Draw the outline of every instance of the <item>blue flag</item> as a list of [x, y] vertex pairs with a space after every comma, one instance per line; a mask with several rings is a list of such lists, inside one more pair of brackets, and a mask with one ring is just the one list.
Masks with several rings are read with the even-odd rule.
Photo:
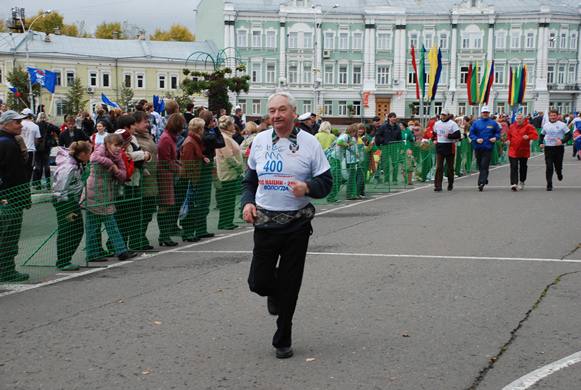
[[46, 89], [51, 93], [55, 92], [56, 83], [57, 79], [57, 73], [53, 72], [36, 68], [28, 67], [27, 70], [32, 84], [37, 83]]
[[101, 94], [102, 102], [112, 107], [119, 108], [119, 106], [117, 103], [113, 102], [103, 93]]

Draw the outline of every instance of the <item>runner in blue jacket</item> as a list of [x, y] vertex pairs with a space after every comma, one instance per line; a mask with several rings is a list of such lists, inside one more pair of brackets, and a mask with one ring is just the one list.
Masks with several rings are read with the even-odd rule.
[[488, 183], [489, 166], [491, 158], [492, 150], [496, 141], [500, 139], [501, 133], [501, 129], [497, 122], [490, 118], [490, 111], [488, 106], [483, 106], [481, 110], [481, 118], [473, 122], [471, 127], [469, 136], [472, 141], [472, 145], [475, 152], [477, 164], [479, 170], [478, 187], [479, 191], [483, 191], [484, 186]]

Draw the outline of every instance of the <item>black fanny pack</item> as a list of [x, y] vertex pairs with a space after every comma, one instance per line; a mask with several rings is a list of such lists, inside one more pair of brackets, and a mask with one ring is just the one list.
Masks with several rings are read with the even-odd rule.
[[277, 211], [267, 210], [257, 206], [257, 217], [255, 221], [254, 226], [259, 229], [284, 229], [293, 224], [300, 224], [309, 222], [315, 217], [315, 207], [310, 203], [302, 209], [291, 211]]

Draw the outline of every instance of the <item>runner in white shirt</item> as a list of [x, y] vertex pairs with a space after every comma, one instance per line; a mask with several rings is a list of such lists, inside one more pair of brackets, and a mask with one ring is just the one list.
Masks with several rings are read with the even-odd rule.
[[552, 179], [554, 170], [559, 181], [563, 181], [562, 167], [563, 169], [564, 144], [571, 138], [572, 132], [564, 122], [558, 120], [559, 114], [557, 110], [549, 110], [549, 120], [543, 123], [540, 138], [541, 148], [544, 148], [546, 168], [546, 173], [547, 191], [553, 191], [553, 186]]
[[[255, 225], [253, 254], [248, 281], [251, 291], [268, 298], [267, 303], [269, 314], [278, 315], [277, 328], [272, 344], [276, 348], [276, 358], [289, 358], [294, 354], [291, 345], [292, 321], [301, 284], [309, 238], [312, 233], [311, 221], [316, 210], [310, 202], [310, 198], [324, 198], [329, 194], [332, 184], [330, 167], [320, 144], [312, 134], [294, 127], [296, 112], [296, 101], [289, 93], [276, 93], [268, 99], [268, 111], [274, 127], [258, 134], [253, 142], [248, 162], [248, 169], [243, 182], [242, 206], [244, 220]], [[275, 267], [280, 258], [279, 268]]]
[[28, 180], [31, 178], [33, 169], [34, 155], [36, 151], [36, 147], [40, 142], [41, 136], [39, 126], [32, 121], [34, 115], [31, 109], [26, 108], [20, 113], [26, 117], [22, 122], [22, 130], [21, 135], [26, 145], [28, 153], [28, 157], [26, 162], [27, 174], [29, 175]]
[[443, 172], [444, 168], [444, 161], [446, 164], [446, 175], [448, 179], [447, 190], [452, 192], [454, 180], [454, 168], [455, 146], [455, 142], [461, 138], [460, 128], [454, 120], [448, 111], [441, 111], [440, 120], [435, 123], [434, 128], [434, 136], [436, 139], [436, 169], [434, 185], [434, 191], [438, 192], [442, 191]]

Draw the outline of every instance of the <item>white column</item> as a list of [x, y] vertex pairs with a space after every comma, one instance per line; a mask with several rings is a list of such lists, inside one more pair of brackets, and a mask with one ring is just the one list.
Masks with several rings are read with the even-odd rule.
[[405, 116], [405, 102], [406, 98], [405, 93], [405, 86], [406, 78], [404, 74], [406, 66], [406, 53], [405, 36], [406, 32], [405, 27], [405, 20], [402, 18], [398, 18], [395, 32], [394, 57], [394, 80], [398, 80], [397, 85], [393, 84], [393, 89], [397, 94], [393, 96], [392, 101], [391, 110], [399, 116]]
[[365, 22], [366, 26], [365, 31], [364, 54], [363, 79], [363, 93], [369, 93], [368, 103], [368, 107], [363, 107], [364, 111], [364, 117], [369, 118], [375, 116], [376, 112], [375, 95], [376, 88], [375, 85], [375, 71], [376, 37], [376, 31], [375, 20], [372, 18], [366, 18]]
[[535, 88], [534, 92], [537, 97], [534, 101], [534, 111], [540, 111], [547, 112], [549, 105], [549, 95], [547, 85], [548, 56], [549, 36], [549, 28], [548, 30], [549, 22], [545, 18], [541, 18], [539, 26], [538, 37], [538, 43], [537, 62], [535, 72]]
[[286, 59], [286, 54], [287, 50], [286, 45], [287, 40], [286, 25], [286, 17], [281, 15], [280, 19], [279, 42], [279, 55], [280, 53], [279, 62], [279, 79], [285, 79], [285, 85], [289, 80], [286, 80], [286, 66], [287, 68]]
[[[578, 36], [577, 49], [578, 60], [576, 66], [576, 81], [577, 85], [581, 85], [581, 45], [581, 28], [577, 32]], [[572, 107], [572, 111], [580, 112], [581, 108], [581, 94], [578, 92], [576, 92], [575, 95], [574, 107]]]
[[452, 112], [456, 114], [458, 105], [457, 106], [458, 97], [456, 96], [457, 90], [456, 86], [457, 68], [457, 20], [452, 20], [452, 27], [451, 36], [449, 42], [449, 46], [451, 55], [450, 57], [449, 90], [450, 94], [447, 103], [446, 108]]
[[[494, 57], [494, 16], [490, 16], [488, 30], [487, 54], [487, 62], [493, 61]], [[495, 111], [494, 106], [495, 102], [494, 95], [494, 84], [490, 93], [488, 104], [490, 108], [493, 112]]]

